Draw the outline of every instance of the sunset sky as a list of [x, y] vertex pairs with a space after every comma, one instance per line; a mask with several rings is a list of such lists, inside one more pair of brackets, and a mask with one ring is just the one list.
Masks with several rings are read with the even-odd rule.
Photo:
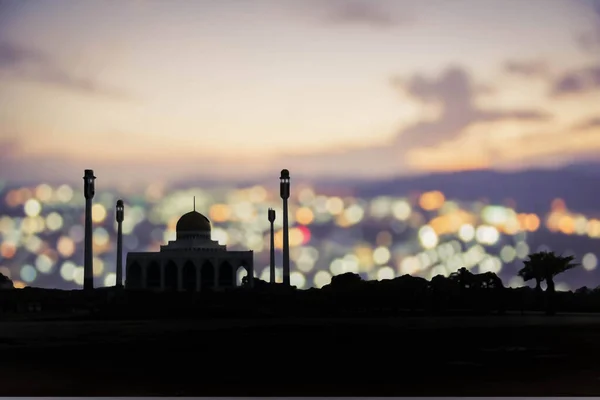
[[93, 168], [105, 181], [168, 180], [183, 177], [250, 177], [286, 167], [301, 175], [377, 177], [480, 168], [520, 168], [555, 165], [600, 157], [600, 2], [581, 0], [379, 0], [211, 0], [108, 0], [68, 1], [0, 0], [0, 180], [81, 179], [84, 168]]

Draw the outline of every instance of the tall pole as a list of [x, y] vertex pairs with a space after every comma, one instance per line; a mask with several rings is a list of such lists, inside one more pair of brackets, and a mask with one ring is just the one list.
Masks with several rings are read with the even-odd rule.
[[96, 178], [92, 169], [85, 170], [84, 178], [84, 195], [86, 200], [85, 211], [85, 226], [84, 271], [84, 290], [93, 290], [94, 286], [93, 279], [93, 270], [92, 225], [92, 202], [95, 192], [95, 187], [94, 182]]
[[117, 235], [117, 253], [116, 276], [116, 287], [120, 288], [123, 287], [122, 268], [122, 224], [124, 217], [124, 204], [122, 200], [118, 200], [116, 206]]
[[270, 283], [275, 283], [275, 256], [274, 233], [274, 222], [276, 217], [275, 210], [269, 208], [268, 213], [268, 219], [270, 223], [270, 279]]
[[280, 195], [283, 201], [283, 284], [290, 287], [290, 274], [289, 251], [289, 238], [288, 215], [288, 200], [290, 193], [290, 175], [288, 169], [284, 169], [281, 171], [280, 182]]

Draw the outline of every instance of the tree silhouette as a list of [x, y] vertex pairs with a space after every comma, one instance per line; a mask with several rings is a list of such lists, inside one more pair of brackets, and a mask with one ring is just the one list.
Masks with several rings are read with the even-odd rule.
[[0, 273], [0, 289], [13, 289], [14, 287], [12, 280], [11, 280], [6, 276]]
[[546, 281], [547, 287], [546, 291], [547, 295], [548, 303], [547, 313], [554, 314], [553, 303], [555, 288], [554, 277], [581, 264], [573, 262], [576, 256], [567, 256], [557, 255], [553, 252], [539, 252], [529, 255], [529, 259], [524, 261], [524, 267], [517, 273], [526, 281], [536, 279], [536, 290], [541, 291], [541, 281]]
[[544, 279], [543, 266], [546, 255], [546, 252], [539, 252], [528, 255], [529, 259], [524, 261], [524, 267], [518, 271], [518, 275], [526, 282], [533, 279], [537, 282], [535, 288], [536, 292], [542, 292], [541, 283]]

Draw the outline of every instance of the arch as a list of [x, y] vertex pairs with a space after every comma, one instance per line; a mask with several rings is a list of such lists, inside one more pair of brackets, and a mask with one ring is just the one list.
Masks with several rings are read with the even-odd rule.
[[147, 267], [147, 289], [160, 289], [161, 283], [161, 277], [160, 266], [157, 261], [151, 261]]
[[215, 268], [211, 262], [207, 260], [203, 264], [201, 268], [201, 290], [206, 289], [210, 289], [214, 287], [215, 272]]
[[196, 268], [193, 262], [188, 260], [185, 264], [182, 271], [182, 280], [183, 290], [191, 292], [196, 291], [196, 281], [197, 273]]
[[236, 277], [234, 275], [234, 269], [228, 261], [223, 261], [219, 267], [219, 284], [218, 282], [219, 287], [230, 287], [234, 286], [235, 281]]
[[235, 269], [235, 286], [238, 287], [242, 286], [242, 283], [244, 278], [249, 276], [249, 269], [247, 265], [243, 262]]
[[176, 291], [178, 288], [178, 268], [176, 264], [173, 260], [169, 260], [165, 267], [165, 291]]
[[127, 269], [126, 284], [127, 287], [133, 289], [140, 289], [142, 286], [142, 268], [138, 262], [134, 261]]

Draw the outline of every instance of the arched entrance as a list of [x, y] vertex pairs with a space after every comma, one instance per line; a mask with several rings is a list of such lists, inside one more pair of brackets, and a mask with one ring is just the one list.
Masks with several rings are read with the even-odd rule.
[[196, 291], [196, 267], [191, 261], [187, 261], [184, 266], [182, 271], [183, 289], [185, 291], [191, 292]]
[[230, 287], [234, 286], [235, 279], [234, 274], [234, 269], [228, 261], [221, 262], [219, 269], [219, 287]]
[[178, 286], [178, 270], [177, 266], [174, 261], [170, 260], [165, 267], [165, 291], [176, 291]]
[[133, 262], [127, 269], [126, 286], [128, 288], [134, 289], [138, 289], [142, 288], [142, 268], [137, 262]]
[[242, 286], [242, 283], [244, 279], [248, 276], [248, 270], [246, 266], [245, 265], [241, 265], [237, 267], [235, 275], [236, 277], [236, 285], [234, 285], [238, 287]]
[[205, 261], [201, 268], [201, 290], [206, 289], [210, 289], [214, 287], [215, 271], [213, 264], [209, 261]]
[[147, 268], [147, 288], [152, 289], [160, 289], [161, 278], [160, 267], [159, 263], [155, 261], [151, 261]]

